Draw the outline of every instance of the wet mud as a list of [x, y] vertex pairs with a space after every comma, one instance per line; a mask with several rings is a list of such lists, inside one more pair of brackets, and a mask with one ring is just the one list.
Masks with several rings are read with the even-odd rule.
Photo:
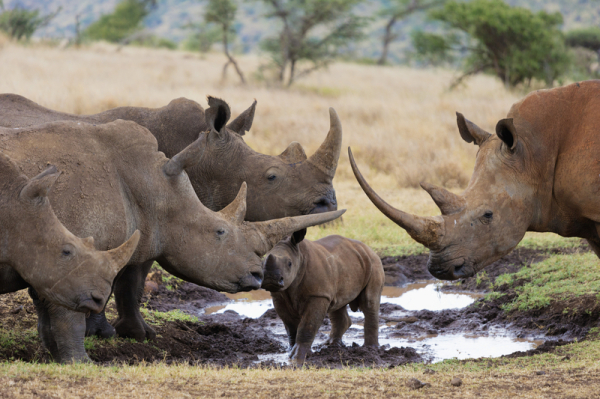
[[[391, 303], [382, 303], [380, 310], [380, 349], [362, 348], [362, 331], [358, 327], [363, 321], [360, 313], [351, 315], [353, 325], [347, 333], [346, 345], [329, 347], [322, 344], [327, 338], [331, 325], [326, 318], [317, 335], [312, 352], [306, 362], [317, 367], [367, 366], [392, 367], [413, 362], [428, 362], [435, 359], [421, 343], [424, 338], [456, 334], [479, 336], [511, 333], [519, 337], [540, 337], [539, 346], [532, 350], [515, 352], [508, 357], [525, 356], [551, 351], [574, 339], [583, 339], [591, 327], [596, 326], [600, 318], [600, 307], [595, 296], [583, 297], [550, 306], [542, 310], [508, 315], [500, 307], [513, 297], [517, 285], [495, 288], [506, 295], [491, 301], [478, 301], [464, 309], [428, 310], [411, 311]], [[176, 279], [156, 268], [149, 276], [143, 301], [144, 308], [165, 312], [176, 309], [198, 317], [198, 322], [175, 320], [152, 325], [159, 334], [155, 341], [140, 343], [122, 339], [100, 340], [88, 340], [88, 353], [93, 360], [102, 364], [117, 363], [137, 364], [143, 362], [164, 361], [168, 363], [208, 364], [219, 366], [236, 365], [243, 367], [257, 367], [273, 365], [287, 367], [287, 337], [282, 323], [272, 308], [259, 318], [246, 318], [233, 311], [205, 314], [205, 309], [217, 309], [233, 301], [223, 294]], [[0, 360], [51, 361], [49, 354], [42, 347], [37, 336], [35, 310], [25, 291], [0, 296]], [[471, 278], [451, 286], [444, 286], [443, 290], [484, 292], [499, 274], [518, 271], [523, 265], [537, 262], [549, 256], [548, 252], [520, 249], [486, 268], [486, 278]], [[387, 285], [397, 286], [431, 278], [426, 269], [427, 255], [383, 258]], [[400, 347], [390, 346], [388, 342], [401, 337], [407, 344]], [[586, 309], [585, 312], [569, 312], [565, 309]], [[113, 303], [109, 307], [109, 315], [115, 315]], [[574, 250], [555, 250], [566, 254]]]

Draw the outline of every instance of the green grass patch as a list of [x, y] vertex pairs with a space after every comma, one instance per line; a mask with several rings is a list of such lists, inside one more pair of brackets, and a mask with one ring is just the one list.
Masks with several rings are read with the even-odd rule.
[[142, 307], [140, 310], [146, 322], [153, 325], [162, 326], [167, 322], [180, 321], [198, 323], [198, 318], [194, 316], [189, 315], [178, 309], [172, 310], [168, 312], [163, 312], [150, 310]]
[[[598, 295], [600, 291], [600, 261], [594, 253], [583, 253], [570, 255], [559, 255], [553, 256], [539, 263], [525, 267], [516, 273], [502, 275], [497, 278], [494, 284], [496, 288], [506, 284], [510, 287], [517, 281], [524, 280], [525, 284], [514, 288], [517, 294], [516, 299], [502, 306], [507, 313], [516, 310], [524, 311], [543, 308], [549, 305], [554, 301], [561, 301], [586, 295]], [[493, 298], [490, 293], [489, 298]]]
[[36, 329], [29, 329], [25, 330], [18, 331], [8, 330], [0, 330], [0, 348], [15, 348], [24, 349], [27, 342], [36, 343], [38, 338], [38, 334]]

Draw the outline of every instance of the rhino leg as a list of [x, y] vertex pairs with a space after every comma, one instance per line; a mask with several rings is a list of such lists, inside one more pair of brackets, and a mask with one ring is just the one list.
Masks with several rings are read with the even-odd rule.
[[313, 297], [308, 300], [305, 305], [306, 310], [301, 319], [296, 336], [296, 342], [290, 353], [290, 357], [295, 365], [302, 365], [304, 362], [308, 354], [311, 353], [311, 347], [317, 332], [323, 321], [331, 301], [325, 298]]
[[325, 344], [328, 345], [342, 345], [342, 338], [343, 334], [347, 331], [351, 324], [351, 320], [348, 314], [347, 310], [347, 306], [343, 306], [343, 307], [335, 311], [329, 313], [329, 317], [331, 322], [332, 328], [329, 338]]
[[156, 332], [149, 326], [145, 322], [139, 311], [140, 303], [143, 294], [145, 279], [154, 261], [149, 261], [138, 265], [131, 265], [126, 267], [123, 272], [116, 282], [114, 292], [116, 305], [119, 316], [114, 325], [117, 334], [122, 337], [132, 338], [141, 342], [147, 339], [152, 341], [156, 336]]
[[369, 347], [378, 347], [379, 318], [380, 302], [381, 295], [384, 284], [384, 276], [382, 272], [381, 275], [372, 275], [369, 282], [358, 298], [359, 309], [363, 312], [365, 318], [364, 325], [364, 346]]
[[96, 336], [100, 338], [108, 338], [112, 337], [116, 335], [116, 331], [114, 327], [110, 324], [106, 318], [105, 312], [103, 310], [101, 313], [95, 314], [90, 314], [86, 319], [86, 329], [85, 336]]
[[29, 294], [34, 303], [38, 317], [38, 332], [45, 348], [49, 350], [54, 360], [61, 363], [82, 362], [92, 362], [85, 351], [84, 345], [85, 325], [85, 314], [79, 312], [75, 312], [48, 302], [40, 300], [35, 290], [30, 287]]

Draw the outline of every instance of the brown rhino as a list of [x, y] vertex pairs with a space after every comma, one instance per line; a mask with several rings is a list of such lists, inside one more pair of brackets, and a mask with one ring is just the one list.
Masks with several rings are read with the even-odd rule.
[[271, 292], [275, 310], [284, 323], [288, 336], [291, 349], [290, 356], [295, 363], [302, 364], [309, 353], [316, 334], [326, 314], [329, 314], [332, 328], [327, 344], [341, 345], [343, 335], [352, 324], [347, 311], [347, 304], [354, 311], [361, 310], [365, 318], [364, 328], [365, 346], [378, 346], [379, 305], [385, 278], [381, 260], [368, 246], [361, 242], [336, 235], [329, 236], [313, 242], [304, 239], [306, 229], [295, 233], [277, 244], [269, 253], [264, 261], [264, 279], [262, 287]]
[[[54, 303], [79, 312], [98, 312], [102, 310], [111, 293], [112, 282], [119, 271], [126, 265], [136, 248], [140, 235], [139, 231], [135, 231], [129, 240], [116, 249], [105, 252], [96, 251], [93, 238], [81, 239], [75, 236], [61, 224], [51, 208], [47, 195], [60, 174], [54, 165], [49, 167], [32, 179], [28, 179], [6, 155], [0, 152], [0, 226], [0, 264], [10, 265], [22, 279], [34, 287], [42, 297]], [[0, 294], [12, 291], [13, 280], [11, 275], [5, 275], [0, 268]]]
[[[116, 305], [122, 317], [115, 324], [117, 331], [123, 329], [140, 341], [154, 333], [140, 315], [138, 300], [143, 289], [140, 269], [146, 273], [155, 260], [170, 273], [191, 282], [221, 291], [234, 292], [259, 288], [262, 282], [262, 257], [280, 239], [301, 228], [331, 220], [341, 215], [342, 211], [262, 222], [244, 222], [246, 186], [242, 185], [238, 197], [220, 212], [213, 212], [202, 205], [195, 193], [184, 170], [194, 165], [200, 157], [206, 136], [200, 138], [169, 160], [157, 148], [157, 141], [148, 130], [133, 122], [120, 120], [95, 126], [79, 122], [55, 122], [23, 129], [0, 129], [0, 150], [11, 157], [27, 173], [32, 173], [48, 161], [60, 167], [64, 174], [50, 195], [57, 217], [75, 234], [95, 236], [97, 249], [112, 248], [137, 229], [141, 231], [140, 242], [128, 265], [116, 282]], [[83, 347], [85, 317], [61, 308], [44, 306], [37, 301], [40, 324], [38, 329], [45, 344], [59, 361], [88, 359]], [[13, 290], [27, 287], [24, 280]]]
[[243, 137], [252, 125], [257, 102], [228, 124], [231, 114], [228, 104], [222, 100], [208, 96], [209, 107], [206, 111], [195, 101], [182, 98], [171, 101], [167, 106], [156, 109], [137, 107], [121, 107], [92, 115], [75, 115], [53, 111], [16, 94], [1, 94], [0, 99], [0, 127], [25, 127], [53, 121], [68, 120], [97, 124], [110, 122], [119, 119], [134, 121], [150, 130], [158, 142], [158, 149], [168, 157], [172, 157], [198, 138], [199, 134], [206, 131], [207, 135], [202, 159], [195, 165], [187, 170], [191, 183], [203, 204], [214, 211], [221, 210], [234, 199], [242, 183], [247, 182], [248, 191], [246, 221], [257, 221], [329, 211], [337, 209], [335, 191], [332, 185], [341, 148], [342, 133], [341, 124], [334, 110], [330, 109], [330, 131], [319, 149], [308, 159], [300, 143], [294, 142], [279, 156], [271, 156], [255, 152], [244, 142]]
[[362, 177], [349, 150], [352, 167], [358, 181], [373, 203], [389, 218], [407, 231], [411, 237], [431, 250], [428, 265], [429, 271], [437, 278], [449, 280], [469, 277], [511, 251], [520, 241], [527, 231], [553, 232], [565, 237], [580, 237], [586, 239], [596, 254], [600, 256], [600, 113], [600, 80], [576, 83], [563, 87], [533, 92], [512, 106], [506, 118], [497, 122], [495, 135], [488, 133], [457, 113], [458, 126], [462, 139], [479, 146], [474, 173], [463, 195], [456, 195], [434, 185], [422, 184], [442, 211], [442, 216], [428, 217], [414, 216], [394, 208], [381, 199]]

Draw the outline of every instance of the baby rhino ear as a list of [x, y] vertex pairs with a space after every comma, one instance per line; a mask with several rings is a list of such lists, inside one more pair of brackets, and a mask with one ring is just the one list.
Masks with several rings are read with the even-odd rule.
[[291, 239], [291, 243], [296, 246], [304, 239], [307, 231], [306, 227], [305, 229], [300, 230], [293, 233]]

